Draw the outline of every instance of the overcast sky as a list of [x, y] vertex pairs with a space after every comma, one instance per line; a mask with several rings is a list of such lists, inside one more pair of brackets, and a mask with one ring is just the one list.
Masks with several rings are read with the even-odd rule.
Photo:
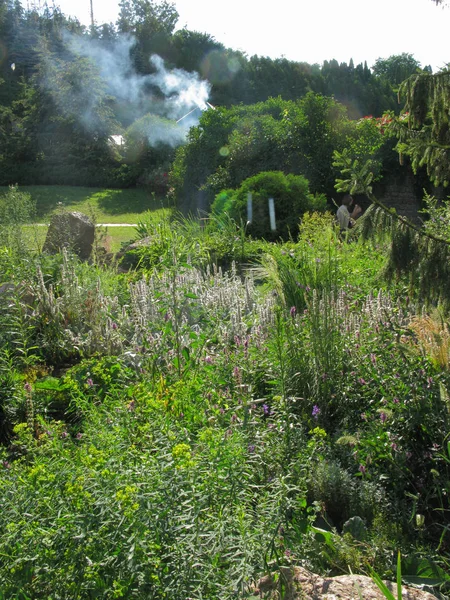
[[[450, 61], [450, 52], [447, 41], [450, 29], [450, 8], [437, 7], [432, 0], [324, 0], [279, 0], [267, 2], [260, 0], [174, 0], [179, 16], [177, 28], [186, 27], [191, 30], [208, 33], [227, 47], [244, 51], [249, 57], [255, 54], [274, 58], [285, 57], [290, 60], [322, 64], [324, 60], [336, 59], [340, 62], [348, 62], [352, 57], [355, 65], [366, 60], [370, 68], [377, 58], [386, 58], [395, 54], [410, 53], [424, 66], [431, 65], [434, 72]], [[64, 14], [75, 16], [86, 25], [90, 23], [90, 0], [54, 0]], [[93, 0], [95, 21], [99, 23], [116, 21], [118, 13], [118, 0]]]

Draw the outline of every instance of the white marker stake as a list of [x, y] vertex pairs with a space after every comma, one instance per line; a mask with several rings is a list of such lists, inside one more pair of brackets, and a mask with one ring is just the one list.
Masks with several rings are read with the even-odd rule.
[[275, 231], [276, 229], [275, 213], [274, 200], [273, 198], [269, 198], [268, 202], [269, 206], [270, 225], [272, 231]]
[[252, 194], [250, 191], [247, 196], [247, 222], [250, 223], [252, 222]]

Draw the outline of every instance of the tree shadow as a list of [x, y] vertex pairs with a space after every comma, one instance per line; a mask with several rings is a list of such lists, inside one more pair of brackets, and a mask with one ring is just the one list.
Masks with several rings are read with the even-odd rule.
[[91, 196], [91, 199], [96, 201], [98, 208], [105, 213], [112, 215], [117, 215], [127, 213], [142, 213], [151, 210], [156, 210], [168, 206], [166, 199], [159, 199], [149, 192], [143, 189], [130, 189], [124, 190], [118, 189], [116, 190], [103, 190]]

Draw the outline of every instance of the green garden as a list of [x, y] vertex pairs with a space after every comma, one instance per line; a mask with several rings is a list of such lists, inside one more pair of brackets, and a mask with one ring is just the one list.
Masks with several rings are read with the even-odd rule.
[[[0, 64], [0, 480], [0, 600], [153, 599], [179, 600], [288, 599], [283, 581], [284, 570], [301, 567], [320, 575], [362, 574], [380, 580], [397, 581], [397, 599], [403, 585], [414, 586], [444, 600], [450, 595], [450, 207], [445, 189], [450, 179], [450, 71], [433, 74], [407, 54], [381, 61], [373, 68], [329, 62], [322, 67], [243, 56], [194, 31], [174, 32], [175, 5], [124, 0], [117, 29], [106, 25], [88, 30], [60, 14], [0, 1], [0, 33], [17, 69]], [[217, 70], [239, 64], [240, 80], [216, 79], [212, 104], [175, 144], [180, 132], [148, 78], [161, 68], [147, 61], [157, 50], [171, 68], [196, 72], [207, 49]], [[157, 110], [141, 105], [136, 113], [83, 48], [92, 43], [99, 52], [126, 49]], [[47, 226], [54, 213], [83, 212], [98, 226], [90, 259], [82, 262], [70, 242], [56, 253], [42, 252]], [[384, 182], [407, 171], [421, 195], [417, 219], [407, 218], [383, 200]], [[341, 234], [334, 218], [338, 202], [346, 192], [363, 201], [364, 213], [349, 231]], [[270, 574], [278, 591], [260, 589], [257, 582]], [[121, 133], [124, 145], [112, 146], [110, 136]], [[275, 224], [268, 209], [268, 198], [274, 198]], [[75, 37], [67, 47], [63, 29]]]

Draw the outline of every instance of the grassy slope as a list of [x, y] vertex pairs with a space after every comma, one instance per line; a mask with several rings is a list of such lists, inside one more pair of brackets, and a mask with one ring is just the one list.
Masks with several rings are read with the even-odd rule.
[[[118, 252], [121, 248], [123, 243], [132, 242], [137, 236], [135, 227], [123, 226], [116, 226], [114, 227], [103, 227], [99, 229], [101, 238], [100, 243], [108, 252]], [[28, 225], [24, 226], [27, 236], [29, 246], [32, 250], [41, 251], [44, 243], [47, 231], [47, 226]]]
[[[96, 223], [137, 223], [145, 212], [149, 210], [156, 210], [162, 207], [164, 201], [156, 198], [145, 189], [108, 189], [62, 186], [22, 186], [20, 190], [30, 194], [36, 201], [37, 210], [36, 222], [41, 223], [48, 222], [54, 210], [61, 206], [67, 210], [74, 211], [79, 211], [94, 217]], [[7, 191], [7, 187], [0, 187], [0, 194]]]
[[[156, 211], [167, 205], [166, 201], [159, 199], [144, 189], [106, 189], [68, 186], [21, 186], [19, 190], [29, 193], [36, 202], [37, 211], [35, 223], [48, 223], [54, 211], [62, 207], [66, 210], [82, 212], [93, 218], [96, 223], [115, 223], [134, 224], [142, 220], [147, 211]], [[123, 243], [136, 238], [136, 233], [134, 227], [108, 227], [104, 239], [104, 245], [109, 252], [117, 252]], [[28, 229], [30, 244], [33, 248], [41, 249], [45, 239], [47, 227], [37, 227], [29, 226]], [[0, 195], [7, 191], [7, 187], [0, 187]]]

